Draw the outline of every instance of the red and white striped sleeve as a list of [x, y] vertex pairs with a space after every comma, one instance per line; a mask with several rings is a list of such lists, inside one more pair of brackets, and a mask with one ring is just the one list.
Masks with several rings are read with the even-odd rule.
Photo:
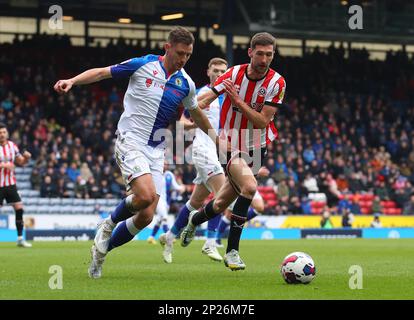
[[16, 157], [21, 155], [20, 151], [17, 145], [13, 142], [11, 142], [11, 146], [14, 152], [15, 156]]
[[267, 105], [276, 106], [284, 101], [283, 100], [286, 88], [286, 84], [285, 80], [281, 75], [275, 83], [273, 89], [270, 93], [266, 98], [265, 104]]
[[232, 67], [229, 69], [222, 75], [217, 79], [212, 89], [217, 95], [221, 95], [225, 91], [223, 83], [223, 81], [227, 79], [231, 79], [234, 67]]

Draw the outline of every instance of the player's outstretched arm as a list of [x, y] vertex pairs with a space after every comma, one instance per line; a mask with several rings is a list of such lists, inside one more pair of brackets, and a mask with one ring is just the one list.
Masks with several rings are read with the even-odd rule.
[[208, 107], [216, 98], [217, 100], [217, 94], [215, 93], [211, 90], [208, 91], [202, 94], [197, 97], [198, 106], [200, 109], [204, 109]]
[[102, 68], [96, 68], [90, 69], [72, 78], [57, 81], [54, 86], [54, 90], [59, 93], [65, 93], [69, 91], [74, 85], [79, 85], [88, 84], [100, 81], [104, 79], [111, 78], [112, 76], [110, 69], [110, 67], [104, 67]]

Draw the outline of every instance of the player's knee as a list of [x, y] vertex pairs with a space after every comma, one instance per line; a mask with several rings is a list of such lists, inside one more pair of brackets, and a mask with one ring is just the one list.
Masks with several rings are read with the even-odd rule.
[[154, 216], [151, 212], [149, 212], [146, 210], [142, 211], [141, 211], [139, 215], [140, 224], [144, 226], [148, 226], [153, 220]]
[[251, 198], [253, 198], [257, 190], [257, 183], [256, 183], [252, 181], [247, 183], [243, 186], [241, 188], [241, 194], [246, 197]]
[[134, 207], [146, 208], [156, 201], [156, 194], [154, 193], [148, 193], [150, 192], [147, 193], [135, 194], [135, 196], [133, 199], [133, 203]]

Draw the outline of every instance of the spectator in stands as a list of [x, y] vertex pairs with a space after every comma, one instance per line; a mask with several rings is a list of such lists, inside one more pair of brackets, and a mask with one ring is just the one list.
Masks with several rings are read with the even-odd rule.
[[76, 179], [75, 187], [74, 192], [75, 190], [75, 197], [78, 198], [84, 199], [89, 198], [88, 190], [86, 182], [79, 174]]
[[346, 209], [348, 210], [345, 210], [342, 216], [342, 227], [345, 228], [352, 228], [352, 225], [354, 221], [354, 216], [350, 209]]
[[350, 209], [351, 203], [349, 199], [349, 194], [344, 194], [342, 199], [338, 202], [338, 214], [343, 215], [345, 211]]
[[300, 215], [304, 214], [302, 207], [302, 205], [299, 197], [297, 196], [295, 196], [290, 198], [288, 208], [288, 213], [291, 214]]
[[283, 213], [284, 213], [288, 212], [289, 200], [289, 188], [286, 182], [286, 180], [281, 180], [283, 181], [280, 181], [275, 189], [276, 189], [277, 199]]
[[42, 185], [41, 183], [40, 193], [41, 197], [45, 197], [49, 198], [56, 197], [57, 195], [56, 185], [53, 182], [52, 184], [52, 180], [51, 176], [47, 175], [46, 175], [43, 180]]
[[316, 179], [309, 173], [307, 173], [304, 182], [304, 186], [306, 189], [308, 193], [315, 193], [319, 192], [318, 184]]
[[67, 183], [64, 177], [62, 177], [57, 180], [56, 196], [62, 198], [69, 198], [71, 195], [70, 191], [68, 190]]
[[379, 196], [375, 196], [372, 203], [372, 212], [374, 215], [377, 214], [382, 214], [383, 212], [383, 208], [381, 202], [381, 200]]
[[41, 184], [42, 184], [42, 180], [41, 176], [39, 172], [39, 169], [35, 168], [34, 167], [31, 173], [30, 180], [31, 185], [34, 190], [40, 190]]
[[403, 210], [403, 215], [413, 215], [414, 213], [414, 193], [412, 193], [410, 199], [407, 203], [405, 203]]
[[78, 181], [78, 177], [80, 176], [80, 171], [77, 166], [76, 162], [72, 162], [69, 168], [67, 169], [66, 173], [70, 179], [71, 181], [76, 182]]
[[333, 225], [331, 219], [330, 220], [331, 214], [329, 208], [326, 206], [325, 206], [322, 212], [322, 218], [320, 222], [320, 224], [321, 228], [326, 229], [332, 229], [333, 227]]
[[382, 228], [382, 224], [380, 220], [380, 215], [378, 214], [374, 214], [374, 218], [370, 225], [371, 228]]
[[360, 215], [361, 213], [361, 208], [359, 204], [359, 197], [358, 195], [354, 195], [350, 200], [350, 202], [349, 211], [354, 215]]

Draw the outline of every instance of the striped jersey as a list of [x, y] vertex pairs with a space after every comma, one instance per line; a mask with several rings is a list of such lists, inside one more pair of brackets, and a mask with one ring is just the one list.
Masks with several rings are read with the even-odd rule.
[[[0, 146], [0, 163], [4, 164], [5, 163], [14, 163], [16, 157], [20, 155], [19, 149], [16, 144], [11, 141], [7, 140], [5, 144]], [[16, 184], [16, 179], [14, 174], [14, 170], [4, 168], [0, 168], [0, 187], [4, 187], [11, 186]]]
[[252, 108], [260, 112], [265, 104], [276, 107], [277, 105], [282, 103], [286, 86], [285, 80], [280, 74], [270, 68], [267, 73], [262, 79], [254, 80], [248, 78], [247, 73], [248, 64], [233, 66], [229, 70], [216, 80], [213, 90], [218, 94], [224, 93], [223, 103], [221, 107], [220, 118], [220, 130], [224, 131], [232, 145], [234, 147], [240, 150], [250, 150], [264, 147], [279, 136], [273, 120], [263, 129], [257, 129], [253, 124], [237, 107], [233, 105], [231, 100], [225, 92], [223, 81], [229, 79], [232, 81], [240, 97]]
[[163, 64], [163, 57], [156, 55], [148, 55], [131, 59], [110, 67], [111, 73], [113, 78], [129, 78], [129, 82], [127, 90], [124, 97], [124, 110], [118, 123], [118, 133], [128, 135], [137, 142], [149, 145], [155, 147], [165, 148], [165, 139], [166, 133], [161, 129], [166, 129], [171, 122], [177, 118], [178, 108], [182, 103], [186, 109], [191, 110], [197, 108], [196, 91], [194, 83], [188, 74], [183, 69], [179, 70], [172, 74], [168, 74]]

